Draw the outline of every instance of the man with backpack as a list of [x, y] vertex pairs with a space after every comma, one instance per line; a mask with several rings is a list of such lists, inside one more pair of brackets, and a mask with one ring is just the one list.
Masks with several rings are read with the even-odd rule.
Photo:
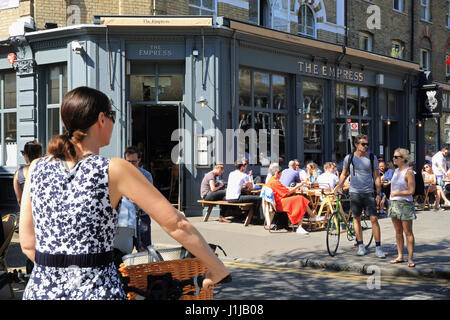
[[355, 152], [346, 156], [344, 160], [344, 166], [337, 186], [340, 192], [348, 174], [350, 174], [350, 204], [353, 217], [358, 247], [358, 255], [362, 256], [366, 254], [362, 236], [361, 219], [362, 211], [365, 210], [367, 216], [371, 218], [372, 230], [376, 245], [375, 255], [380, 258], [385, 258], [381, 245], [381, 235], [376, 206], [380, 204], [381, 184], [378, 166], [378, 162], [373, 153], [367, 153], [369, 144], [367, 135], [360, 134], [355, 137]]

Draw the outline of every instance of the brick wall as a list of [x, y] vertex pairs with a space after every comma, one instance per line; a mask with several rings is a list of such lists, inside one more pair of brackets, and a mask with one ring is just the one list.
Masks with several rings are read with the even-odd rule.
[[248, 10], [228, 4], [224, 3], [218, 3], [217, 8], [217, 16], [225, 16], [229, 18], [239, 20], [244, 22], [248, 22], [249, 20], [249, 14]]

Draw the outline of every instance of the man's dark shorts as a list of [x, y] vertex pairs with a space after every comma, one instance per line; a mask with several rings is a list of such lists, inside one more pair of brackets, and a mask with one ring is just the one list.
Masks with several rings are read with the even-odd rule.
[[375, 197], [373, 193], [356, 193], [350, 192], [350, 206], [353, 217], [360, 217], [364, 208], [367, 216], [373, 216], [378, 217], [378, 213], [376, 209], [376, 204]]

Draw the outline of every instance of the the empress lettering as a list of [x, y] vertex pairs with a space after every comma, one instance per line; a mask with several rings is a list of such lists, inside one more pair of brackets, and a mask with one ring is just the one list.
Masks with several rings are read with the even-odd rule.
[[318, 65], [311, 62], [307, 62], [299, 61], [298, 64], [298, 68], [299, 72], [311, 74], [320, 75], [331, 78], [335, 78], [335, 77], [339, 80], [344, 80], [360, 82], [364, 82], [364, 73], [352, 70], [341, 68], [335, 68], [337, 67], [323, 65], [323, 66]]

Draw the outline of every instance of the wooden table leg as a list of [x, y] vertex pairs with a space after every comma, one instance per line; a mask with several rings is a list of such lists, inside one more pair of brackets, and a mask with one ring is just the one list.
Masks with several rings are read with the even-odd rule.
[[214, 206], [210, 205], [211, 206], [208, 206], [207, 212], [203, 220], [203, 222], [204, 222], [208, 221], [210, 214]]
[[244, 226], [248, 226], [248, 225], [250, 222], [252, 218], [253, 214], [253, 206], [251, 206], [246, 219], [244, 225]]

